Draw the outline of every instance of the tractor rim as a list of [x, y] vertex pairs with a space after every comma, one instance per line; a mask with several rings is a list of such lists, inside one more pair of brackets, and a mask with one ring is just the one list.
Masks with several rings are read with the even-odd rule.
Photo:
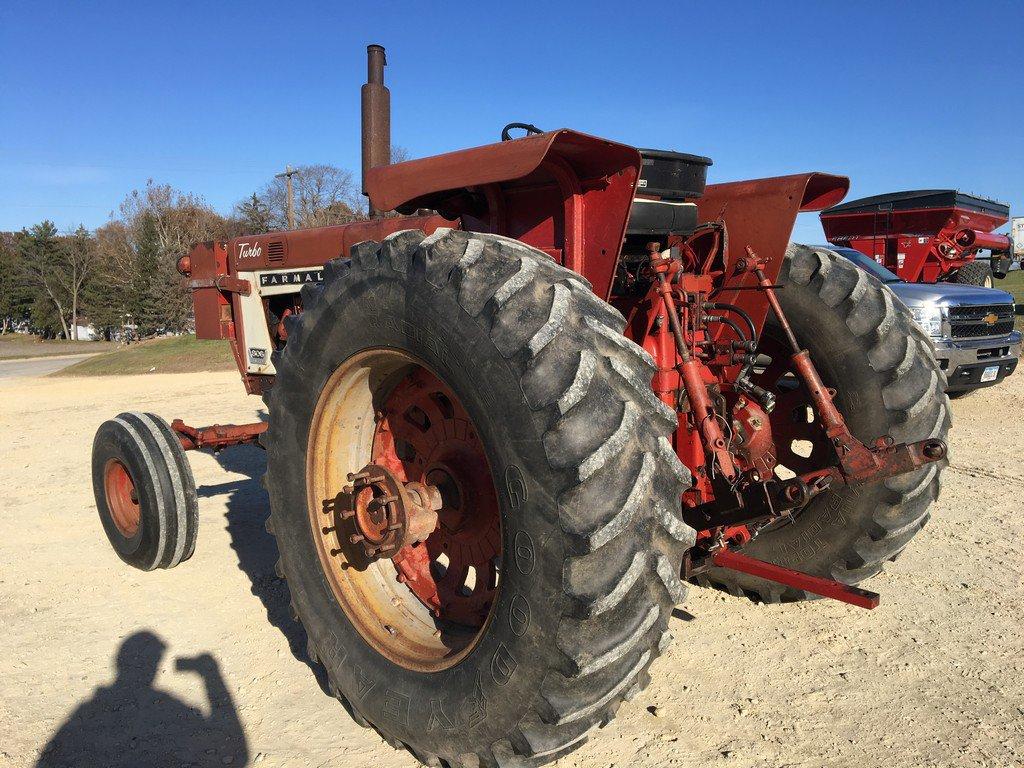
[[[758, 353], [771, 358], [770, 362], [761, 369], [756, 369], [750, 378], [754, 383], [777, 394], [771, 420], [772, 435], [777, 449], [775, 476], [782, 480], [816, 471], [831, 465], [835, 460], [834, 451], [820, 425], [809, 394], [796, 373], [791, 360], [792, 352], [784, 340], [766, 328], [759, 342]], [[806, 504], [763, 527], [759, 532], [780, 528], [795, 521], [806, 507]], [[736, 526], [728, 532], [743, 543], [754, 534], [747, 526]]]
[[116, 528], [125, 538], [130, 539], [135, 536], [139, 529], [141, 516], [137, 490], [128, 470], [122, 462], [113, 458], [108, 460], [104, 468], [104, 490], [111, 518]]
[[466, 657], [483, 634], [497, 598], [502, 541], [498, 499], [484, 447], [474, 423], [451, 388], [420, 361], [401, 351], [380, 349], [364, 351], [342, 364], [324, 385], [310, 427], [307, 455], [307, 487], [310, 525], [319, 560], [336, 601], [365, 640], [381, 654], [407, 669], [428, 672], [450, 668]]

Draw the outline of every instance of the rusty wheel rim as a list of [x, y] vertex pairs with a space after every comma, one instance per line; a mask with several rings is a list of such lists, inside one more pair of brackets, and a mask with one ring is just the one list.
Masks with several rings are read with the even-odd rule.
[[137, 491], [130, 474], [122, 462], [113, 458], [108, 460], [104, 468], [104, 489], [110, 516], [116, 528], [124, 537], [129, 539], [135, 536], [139, 529], [141, 516]]
[[[399, 665], [418, 671], [438, 671], [455, 665], [473, 649], [489, 622], [499, 588], [502, 538], [497, 495], [482, 441], [469, 415], [451, 388], [419, 361], [397, 350], [372, 350], [357, 355], [338, 368], [321, 391], [310, 428], [307, 455], [307, 486], [310, 527], [320, 563], [334, 598], [364, 639], [377, 651]], [[385, 505], [400, 497], [419, 512], [406, 528], [395, 521], [395, 507]], [[385, 539], [389, 522], [407, 536], [399, 545]], [[408, 502], [432, 498], [434, 511]]]
[[777, 462], [776, 475], [782, 479], [815, 471], [831, 464], [834, 457], [833, 450], [819, 423], [809, 394], [793, 369], [789, 347], [784, 341], [766, 332], [759, 341], [758, 352], [771, 358], [771, 362], [750, 377], [754, 383], [776, 394], [776, 403], [771, 418], [771, 430], [777, 449]]

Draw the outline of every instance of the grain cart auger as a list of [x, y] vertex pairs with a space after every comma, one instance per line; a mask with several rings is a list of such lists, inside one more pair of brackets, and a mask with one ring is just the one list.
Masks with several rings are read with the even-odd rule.
[[568, 130], [539, 132], [485, 146], [388, 166], [388, 93], [383, 84], [384, 49], [371, 45], [364, 91], [364, 184], [374, 218], [343, 226], [257, 235], [197, 246], [179, 265], [193, 291], [197, 336], [229, 340], [248, 392], [264, 396], [269, 423], [196, 429], [149, 414], [126, 413], [100, 427], [92, 461], [97, 504], [109, 537], [123, 560], [143, 569], [175, 566], [193, 552], [197, 502], [184, 451], [258, 441], [266, 450], [270, 518], [294, 609], [306, 629], [310, 649], [353, 718], [430, 765], [538, 765], [569, 752], [647, 683], [649, 666], [669, 642], [668, 619], [688, 580], [771, 603], [819, 595], [873, 608], [878, 595], [851, 586], [879, 572], [925, 524], [945, 459], [949, 413], [940, 369], [905, 307], [871, 276], [827, 250], [788, 244], [796, 213], [834, 205], [846, 194], [847, 178], [817, 173], [706, 186], [707, 158], [631, 147]]
[[[994, 278], [1004, 279], [1013, 262], [1014, 243], [1010, 237], [992, 231], [1009, 222], [1010, 212], [1008, 204], [948, 189], [910, 191], [885, 194], [842, 203], [821, 212], [820, 218], [827, 239], [832, 245], [852, 247], [879, 262], [908, 282], [933, 283], [943, 281], [992, 287]], [[989, 251], [989, 257], [981, 257], [981, 251]]]

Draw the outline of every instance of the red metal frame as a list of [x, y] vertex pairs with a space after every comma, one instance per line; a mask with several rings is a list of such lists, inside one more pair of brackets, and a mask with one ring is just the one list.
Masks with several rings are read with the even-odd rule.
[[[651, 286], [645, 295], [615, 295], [613, 288], [642, 159], [636, 149], [571, 131], [562, 130], [367, 171], [366, 186], [374, 209], [410, 213], [426, 207], [438, 214], [376, 219], [336, 227], [236, 238], [228, 243], [200, 245], [190, 256], [198, 336], [231, 340], [248, 392], [261, 392], [273, 377], [246, 375], [240, 324], [235, 321], [246, 286], [236, 275], [262, 269], [318, 266], [333, 258], [347, 256], [354, 244], [407, 228], [432, 232], [443, 226], [510, 236], [537, 248], [590, 281], [596, 294], [611, 301], [627, 318], [626, 335], [651, 353], [658, 366], [652, 389], [673, 411], [683, 410], [673, 444], [682, 461], [693, 470], [695, 481], [682, 502], [695, 511], [735, 503], [743, 513], [743, 481], [764, 490], [759, 515], [776, 516], [834, 483], [865, 482], [908, 470], [944, 455], [944, 445], [892, 445], [889, 440], [867, 447], [852, 437], [806, 352], [794, 348], [792, 364], [810, 388], [838, 456], [837, 462], [783, 485], [771, 479], [775, 461], [769, 408], [758, 402], [757, 389], [739, 380], [751, 364], [753, 349], [735, 336], [737, 327], [711, 315], [707, 307], [727, 305], [746, 317], [756, 338], [771, 310], [786, 324], [773, 292], [798, 211], [823, 210], [841, 200], [850, 185], [846, 177], [815, 173], [711, 185], [697, 203], [701, 232], [649, 244], [645, 256]], [[759, 562], [720, 548], [728, 540], [744, 542], [750, 534], [745, 527], [717, 524], [699, 536], [706, 561], [760, 575], [858, 604], [861, 591]], [[186, 448], [221, 447], [255, 441], [265, 424], [194, 429], [176, 420], [174, 427]], [[718, 421], [722, 406], [750, 433], [743, 450], [730, 450]]]
[[838, 600], [861, 608], [872, 609], [879, 605], [880, 596], [876, 593], [853, 586], [786, 568], [750, 557], [727, 548], [721, 548], [714, 553], [712, 560], [716, 566], [735, 570], [822, 596]]
[[186, 450], [209, 449], [217, 451], [227, 447], [257, 442], [260, 435], [266, 431], [269, 425], [265, 422], [259, 422], [241, 425], [230, 424], [196, 428], [186, 424], [180, 419], [175, 419], [171, 425], [172, 430], [176, 433], [182, 446]]
[[821, 221], [827, 240], [834, 245], [851, 247], [872, 258], [908, 282], [934, 283], [947, 277], [976, 258], [981, 250], [991, 250], [998, 253], [1010, 251], [1011, 243], [1009, 237], [991, 232], [1008, 221], [1006, 217], [969, 208], [952, 206], [944, 208], [919, 208], [896, 210], [835, 212], [821, 214]]
[[408, 213], [421, 208], [433, 209], [452, 219], [459, 218], [464, 229], [511, 236], [547, 253], [558, 262], [588, 278], [598, 296], [609, 297], [617, 259], [642, 162], [637, 149], [570, 130], [559, 130], [514, 140], [368, 170], [367, 190], [374, 207]]

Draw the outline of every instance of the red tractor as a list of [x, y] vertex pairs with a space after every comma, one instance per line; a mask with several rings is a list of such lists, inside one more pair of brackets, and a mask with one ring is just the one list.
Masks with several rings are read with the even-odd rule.
[[197, 336], [230, 341], [248, 393], [261, 394], [269, 409], [268, 423], [195, 428], [145, 413], [124, 413], [99, 428], [92, 465], [97, 505], [111, 543], [126, 562], [141, 569], [170, 568], [190, 557], [196, 541], [197, 501], [185, 451], [257, 442], [266, 449], [270, 519], [294, 611], [306, 629], [310, 657], [319, 661], [352, 717], [429, 765], [538, 766], [574, 749], [648, 683], [648, 666], [670, 643], [669, 618], [689, 581], [771, 604], [822, 595], [871, 609], [879, 596], [854, 585], [878, 573], [923, 528], [938, 490], [950, 419], [942, 372], [907, 309], [870, 275], [829, 251], [788, 244], [796, 214], [835, 205], [847, 191], [847, 178], [818, 173], [704, 186], [708, 159], [674, 152], [642, 150], [568, 130], [539, 132], [481, 147], [390, 165], [383, 48], [369, 46], [369, 82], [364, 88], [364, 181], [373, 217], [351, 225], [259, 235], [197, 246], [179, 265], [194, 293]]
[[[843, 203], [822, 212], [820, 217], [826, 237], [832, 245], [852, 247], [877, 261], [908, 282], [936, 283], [940, 280], [992, 288], [994, 278], [1004, 278], [1011, 265], [1014, 251], [1012, 238], [992, 231], [1009, 221], [1009, 206], [1003, 203], [953, 190], [922, 190], [884, 194]], [[989, 251], [989, 257], [981, 258], [981, 251]]]

